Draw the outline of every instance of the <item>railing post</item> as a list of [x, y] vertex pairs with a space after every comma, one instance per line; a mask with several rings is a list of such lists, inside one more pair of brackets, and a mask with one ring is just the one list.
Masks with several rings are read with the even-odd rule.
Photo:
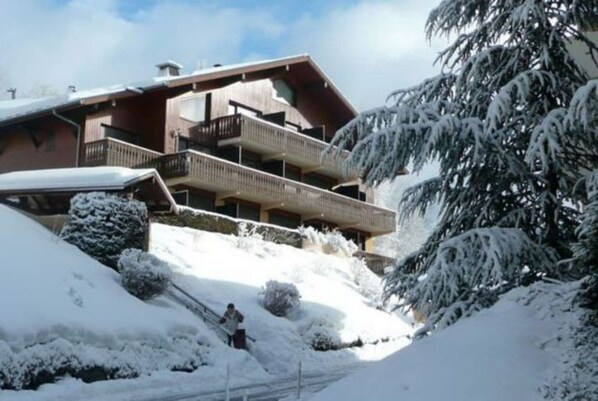
[[297, 390], [297, 397], [298, 401], [301, 397], [302, 373], [302, 363], [300, 359], [298, 366], [298, 371]]
[[225, 394], [225, 401], [230, 401], [230, 363], [227, 363], [226, 372]]

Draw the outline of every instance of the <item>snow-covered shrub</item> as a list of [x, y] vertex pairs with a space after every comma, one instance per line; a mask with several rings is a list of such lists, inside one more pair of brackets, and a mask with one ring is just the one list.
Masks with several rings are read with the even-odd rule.
[[0, 340], [0, 394], [3, 389], [35, 389], [42, 384], [55, 382], [59, 378], [67, 376], [79, 379], [85, 382], [124, 378], [133, 378], [156, 371], [193, 371], [201, 365], [201, 349], [193, 336], [185, 335], [169, 339], [168, 343], [154, 344], [142, 341], [117, 341], [113, 347], [108, 347], [83, 343], [62, 338], [57, 338], [48, 342], [35, 344], [22, 348], [11, 347], [7, 342]]
[[61, 231], [61, 237], [66, 241], [74, 245], [101, 263], [116, 269], [120, 255], [125, 249], [132, 248], [143, 249], [149, 230], [149, 224], [147, 210], [145, 204], [136, 200], [132, 200], [120, 195], [101, 192], [76, 194], [72, 199], [69, 214], [69, 220]]
[[311, 349], [318, 351], [340, 350], [342, 342], [337, 330], [327, 321], [323, 319], [314, 319], [309, 325], [303, 334], [303, 340]]
[[340, 254], [347, 257], [352, 256], [358, 249], [354, 242], [345, 238], [339, 231], [335, 230], [322, 232], [312, 227], [299, 227], [299, 231], [309, 245], [314, 245], [319, 246], [324, 253], [329, 254]]
[[292, 310], [299, 307], [301, 295], [295, 285], [291, 283], [284, 283], [273, 280], [269, 280], [263, 289], [260, 294], [263, 298], [262, 300], [264, 308], [274, 315], [280, 317], [286, 316]]
[[167, 263], [150, 254], [137, 249], [127, 249], [122, 253], [118, 263], [118, 269], [121, 275], [122, 286], [131, 294], [142, 300], [148, 300], [163, 293], [170, 285], [172, 274]]
[[351, 260], [351, 270], [354, 282], [357, 286], [359, 293], [375, 303], [381, 303], [383, 289], [381, 279], [368, 269], [364, 261], [356, 258]]
[[237, 248], [247, 251], [251, 251], [262, 248], [263, 242], [264, 240], [262, 235], [257, 232], [256, 226], [251, 227], [245, 222], [241, 221], [238, 225], [237, 244]]

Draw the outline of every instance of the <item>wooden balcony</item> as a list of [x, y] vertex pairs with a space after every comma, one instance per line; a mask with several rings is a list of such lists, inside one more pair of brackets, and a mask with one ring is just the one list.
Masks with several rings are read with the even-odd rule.
[[393, 232], [395, 228], [395, 215], [393, 211], [301, 183], [249, 168], [198, 152], [189, 150], [183, 152], [165, 155], [159, 159], [158, 171], [170, 186], [181, 183], [217, 193], [217, 198], [236, 197], [262, 204], [262, 210], [278, 208], [300, 214], [304, 220], [321, 219], [339, 224], [339, 229], [354, 228], [369, 232], [375, 235]]
[[85, 144], [83, 166], [111, 166], [156, 168], [168, 186], [182, 183], [216, 193], [218, 198], [235, 197], [258, 203], [262, 206], [262, 210], [277, 208], [301, 214], [304, 220], [321, 219], [338, 224], [340, 229], [355, 228], [377, 235], [393, 232], [395, 228], [395, 212], [325, 190], [246, 167], [205, 154], [190, 150], [178, 153], [166, 155], [115, 139], [108, 138]]
[[318, 171], [327, 175], [345, 181], [356, 179], [356, 174], [350, 171], [348, 176], [342, 175], [342, 165], [350, 153], [344, 150], [338, 157], [331, 154], [322, 155], [327, 143], [267, 121], [258, 118], [239, 114], [214, 119], [207, 126], [198, 128], [192, 139], [202, 143], [214, 143], [220, 146], [233, 144], [240, 145], [249, 150], [261, 154], [264, 160], [283, 159], [290, 163], [300, 167], [306, 172]]
[[87, 167], [102, 166], [141, 167], [155, 167], [156, 159], [164, 154], [154, 151], [119, 140], [110, 138], [107, 138], [85, 144], [83, 159], [83, 165]]

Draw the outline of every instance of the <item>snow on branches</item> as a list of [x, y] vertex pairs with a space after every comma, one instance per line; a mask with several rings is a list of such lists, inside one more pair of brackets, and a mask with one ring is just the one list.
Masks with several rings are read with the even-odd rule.
[[[575, 186], [585, 172], [593, 170], [598, 162], [598, 85], [575, 61], [569, 50], [572, 40], [585, 46], [585, 51], [596, 56], [598, 48], [583, 32], [598, 19], [595, 1], [465, 0], [444, 0], [430, 13], [427, 23], [427, 36], [444, 35], [455, 40], [440, 53], [438, 60], [443, 69], [442, 73], [413, 87], [392, 92], [384, 106], [364, 112], [337, 132], [328, 150], [352, 149], [344, 168], [356, 170], [368, 184], [373, 185], [394, 177], [408, 164], [416, 174], [429, 162], [438, 162], [439, 175], [404, 192], [401, 217], [423, 212], [434, 202], [442, 202], [439, 225], [420, 250], [397, 264], [397, 270], [387, 285], [387, 296], [396, 294], [427, 313], [438, 324], [444, 315], [446, 323], [485, 305], [498, 294], [523, 281], [505, 264], [522, 262], [532, 254], [547, 265], [535, 267], [545, 274], [556, 274], [552, 267], [556, 258], [569, 258], [579, 219], [578, 203], [586, 197]], [[507, 285], [498, 280], [497, 271], [508, 278]], [[481, 293], [490, 294], [482, 301]]]
[[438, 247], [433, 258], [426, 259], [425, 273], [421, 275], [417, 273], [405, 274], [400, 270], [394, 272], [387, 283], [391, 286], [409, 284], [404, 291], [404, 301], [429, 318], [424, 332], [437, 326], [443, 327], [462, 317], [469, 315], [483, 306], [490, 306], [498, 299], [498, 295], [517, 286], [534, 281], [536, 277], [554, 273], [556, 259], [553, 252], [533, 242], [519, 229], [493, 227], [473, 229], [442, 242]]

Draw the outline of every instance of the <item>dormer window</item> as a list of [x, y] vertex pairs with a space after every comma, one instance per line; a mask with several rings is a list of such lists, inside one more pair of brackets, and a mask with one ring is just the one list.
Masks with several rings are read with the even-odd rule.
[[280, 79], [276, 80], [273, 80], [273, 98], [276, 100], [291, 106], [296, 106], [296, 91], [287, 81]]

